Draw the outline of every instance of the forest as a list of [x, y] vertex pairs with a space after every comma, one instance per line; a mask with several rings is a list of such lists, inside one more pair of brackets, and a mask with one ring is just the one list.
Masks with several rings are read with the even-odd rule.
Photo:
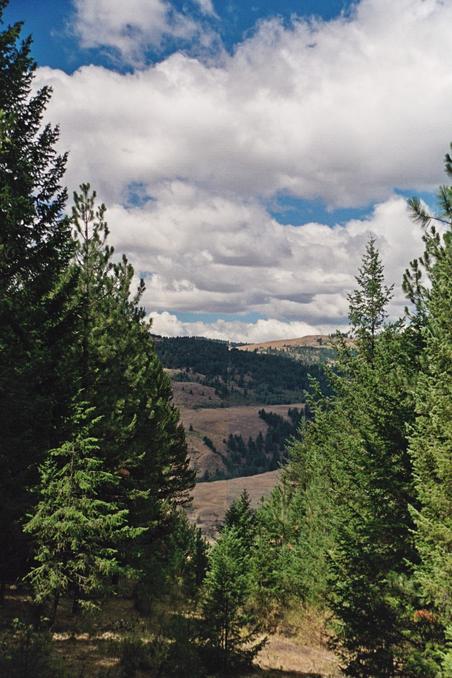
[[[255, 509], [245, 493], [229, 507], [216, 542], [208, 544], [184, 514], [194, 483], [184, 433], [161, 359], [168, 361], [164, 341], [155, 343], [142, 301], [144, 282], [135, 289], [133, 265], [110, 245], [106, 206], [97, 203], [95, 191], [85, 182], [70, 200], [64, 185], [67, 156], [58, 152], [59, 129], [44, 121], [51, 90], [33, 88], [36, 65], [31, 56], [31, 39], [22, 35], [22, 25], [3, 26], [0, 35], [0, 431], [0, 675], [10, 678], [149, 676], [186, 677], [269, 675], [252, 663], [291, 610], [323, 619], [341, 674], [358, 678], [446, 678], [452, 676], [452, 186], [440, 186], [435, 213], [414, 197], [408, 206], [424, 237], [424, 255], [408, 264], [403, 283], [407, 307], [404, 317], [389, 322], [387, 309], [394, 290], [385, 283], [383, 263], [373, 237], [356, 265], [356, 287], [348, 294], [351, 345], [340, 333], [335, 337], [335, 365], [305, 367], [272, 355], [259, 357], [230, 351], [233, 374], [258, 384], [258, 370], [265, 369], [271, 399], [281, 391], [305, 391], [310, 374], [309, 417], [301, 419], [286, 452], [288, 461], [272, 494]], [[197, 371], [195, 340], [175, 340], [179, 349], [190, 352], [191, 368]], [[452, 178], [452, 156], [445, 154], [446, 177]], [[220, 343], [211, 350], [220, 354], [228, 349]], [[8, 2], [0, 0], [0, 21]]]
[[178, 337], [174, 338], [156, 337], [156, 351], [163, 365], [168, 368], [183, 370], [176, 378], [190, 380], [202, 377], [200, 383], [214, 387], [221, 398], [230, 403], [251, 403], [274, 404], [304, 401], [306, 394], [309, 390], [311, 376], [326, 390], [327, 384], [322, 365], [318, 363], [297, 361], [280, 354], [263, 354], [241, 351], [234, 347], [228, 346], [227, 342], [210, 340], [200, 337]]

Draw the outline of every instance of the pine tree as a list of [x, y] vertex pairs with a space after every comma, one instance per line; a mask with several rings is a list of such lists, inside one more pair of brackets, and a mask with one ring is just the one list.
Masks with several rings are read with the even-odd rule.
[[257, 511], [257, 526], [253, 549], [251, 553], [250, 576], [252, 587], [252, 601], [254, 607], [262, 618], [265, 628], [270, 628], [279, 621], [292, 602], [298, 603], [305, 598], [306, 588], [304, 578], [306, 554], [300, 543], [300, 507], [291, 485], [284, 478]]
[[[301, 440], [293, 445], [287, 477], [295, 486], [300, 508], [300, 542], [306, 556], [305, 569], [308, 598], [313, 591], [317, 599], [324, 596], [337, 621], [336, 630], [337, 646], [345, 661], [347, 674], [354, 676], [395, 676], [404, 650], [403, 587], [415, 558], [409, 507], [413, 500], [412, 468], [407, 449], [406, 427], [415, 417], [412, 390], [417, 362], [417, 348], [411, 334], [399, 323], [382, 327], [391, 290], [385, 286], [379, 256], [371, 239], [357, 280], [358, 288], [350, 297], [350, 319], [356, 343], [349, 347], [342, 339], [338, 346], [338, 360], [330, 376], [333, 395], [327, 398], [319, 392], [311, 404], [315, 419], [306, 424]], [[317, 584], [312, 579], [312, 572], [320, 574]]]
[[[432, 620], [441, 625], [445, 637], [449, 639], [449, 648], [444, 654], [432, 652], [431, 648], [425, 647], [423, 656], [435, 658], [437, 675], [446, 676], [452, 667], [452, 530], [452, 274], [452, 187], [442, 186], [439, 193], [440, 215], [436, 218], [447, 225], [443, 238], [432, 225], [433, 218], [416, 199], [411, 202], [414, 215], [423, 225], [426, 251], [419, 266], [413, 266], [417, 272], [427, 269], [432, 286], [424, 285], [420, 273], [417, 277], [417, 308], [422, 314], [421, 333], [425, 345], [421, 371], [416, 388], [416, 421], [410, 441], [418, 503], [413, 510], [416, 526], [416, 544], [420, 557], [420, 563], [416, 571], [416, 580], [420, 589], [421, 600]], [[446, 155], [446, 171], [452, 176], [451, 158]]]
[[237, 530], [233, 527], [225, 527], [222, 532], [210, 555], [210, 564], [205, 581], [202, 608], [203, 618], [202, 633], [207, 654], [207, 663], [214, 671], [227, 674], [251, 665], [252, 660], [263, 646], [263, 641], [257, 641], [260, 630], [258, 620], [249, 605], [250, 587], [248, 568], [248, 554]]
[[72, 438], [56, 449], [52, 450], [40, 469], [41, 479], [38, 502], [34, 512], [25, 527], [25, 531], [33, 535], [35, 540], [35, 563], [27, 577], [33, 585], [35, 599], [39, 604], [53, 599], [52, 622], [55, 617], [61, 595], [70, 594], [73, 600], [73, 612], [77, 611], [80, 602], [85, 606], [91, 604], [110, 584], [112, 576], [122, 574], [125, 570], [120, 561], [118, 548], [121, 542], [137, 537], [140, 531], [127, 526], [127, 511], [120, 508], [113, 500], [107, 501], [102, 498], [106, 489], [112, 495], [119, 484], [119, 477], [105, 470], [103, 462], [99, 457], [99, 443], [92, 433], [98, 422], [94, 417], [93, 408], [82, 402], [75, 404], [71, 422]]
[[[33, 94], [33, 79], [36, 65], [30, 55], [31, 38], [20, 42], [21, 24], [17, 23], [0, 32], [0, 101], [2, 142], [0, 148], [0, 426], [2, 433], [0, 460], [2, 471], [0, 483], [0, 582], [13, 581], [23, 572], [27, 557], [27, 547], [21, 532], [21, 521], [30, 505], [31, 497], [28, 490], [38, 479], [37, 469], [46, 450], [58, 443], [59, 424], [66, 411], [69, 396], [60, 369], [64, 342], [62, 338], [70, 329], [70, 314], [67, 306], [70, 288], [73, 283], [66, 267], [73, 251], [68, 220], [63, 216], [66, 194], [60, 185], [64, 172], [66, 157], [57, 154], [55, 147], [59, 129], [41, 123], [51, 91], [46, 87]], [[0, 0], [0, 24], [8, 2]]]
[[107, 469], [121, 476], [119, 490], [121, 505], [129, 511], [131, 526], [145, 529], [140, 538], [127, 546], [123, 555], [141, 571], [152, 570], [152, 559], [156, 549], [156, 541], [172, 530], [174, 512], [178, 506], [187, 502], [193, 482], [193, 473], [189, 468], [184, 432], [179, 422], [179, 413], [172, 403], [171, 385], [159, 361], [140, 300], [144, 287], [142, 281], [134, 294], [131, 290], [134, 274], [133, 268], [124, 256], [118, 261], [113, 259], [113, 249], [108, 244], [108, 227], [105, 220], [105, 206], [96, 207], [94, 194], [86, 183], [75, 196], [72, 221], [78, 239], [75, 261], [78, 272], [79, 321], [74, 346], [74, 366], [79, 384], [101, 418], [95, 430]]
[[349, 304], [349, 318], [354, 336], [361, 351], [371, 362], [374, 354], [376, 337], [387, 315], [386, 307], [392, 296], [393, 286], [387, 287], [384, 283], [383, 267], [379, 253], [375, 245], [375, 240], [372, 236], [367, 245], [358, 276], [356, 276], [357, 286], [353, 293], [348, 296]]
[[223, 524], [223, 529], [235, 527], [239, 534], [243, 543], [247, 549], [251, 550], [256, 535], [257, 525], [256, 512], [252, 509], [249, 494], [245, 488], [238, 498], [233, 501], [226, 511]]

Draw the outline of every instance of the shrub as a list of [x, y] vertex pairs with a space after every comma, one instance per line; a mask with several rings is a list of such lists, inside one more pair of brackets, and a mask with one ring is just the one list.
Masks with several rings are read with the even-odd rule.
[[0, 676], [6, 676], [10, 678], [51, 678], [63, 678], [65, 672], [60, 662], [52, 656], [51, 637], [49, 632], [36, 631], [32, 626], [15, 619], [7, 629], [0, 635]]

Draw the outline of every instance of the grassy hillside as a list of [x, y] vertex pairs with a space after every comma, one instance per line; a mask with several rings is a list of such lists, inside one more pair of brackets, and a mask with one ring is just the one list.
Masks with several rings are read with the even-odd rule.
[[[285, 442], [298, 429], [311, 376], [324, 385], [322, 360], [296, 355], [292, 352], [281, 353], [277, 342], [262, 345], [264, 352], [242, 350], [247, 347], [231, 347], [225, 342], [199, 338], [171, 338], [155, 337], [157, 351], [172, 381], [174, 400], [180, 410], [187, 437], [192, 465], [196, 470], [198, 480], [214, 480], [254, 475], [278, 469], [285, 459]], [[327, 347], [321, 347], [321, 341], [317, 338], [320, 349], [309, 346], [293, 346], [296, 350], [332, 351]]]

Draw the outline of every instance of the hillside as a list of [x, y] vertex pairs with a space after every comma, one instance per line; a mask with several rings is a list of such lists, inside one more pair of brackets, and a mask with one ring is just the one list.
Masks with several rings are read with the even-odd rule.
[[230, 477], [251, 475], [277, 469], [284, 460], [285, 443], [288, 437], [295, 434], [304, 406], [302, 402], [295, 404], [275, 405], [264, 408], [254, 405], [223, 408], [181, 408], [181, 416], [186, 432], [192, 463], [197, 472], [198, 478], [208, 480]]
[[227, 509], [234, 500], [246, 489], [250, 497], [252, 506], [256, 507], [260, 504], [261, 498], [269, 495], [277, 482], [280, 472], [276, 470], [271, 472], [245, 477], [206, 483], [198, 483], [195, 487], [193, 493], [193, 501], [188, 513], [190, 520], [199, 527], [207, 537], [212, 538], [217, 534], [218, 527], [222, 522]]
[[322, 366], [309, 361], [305, 363], [281, 352], [269, 354], [241, 350], [237, 347], [232, 347], [226, 342], [207, 339], [200, 337], [178, 337], [174, 338], [154, 337], [157, 351], [164, 367], [172, 370], [172, 377], [174, 382], [195, 382], [214, 389], [215, 393], [227, 406], [253, 404], [277, 404], [303, 402], [308, 389], [310, 378], [314, 377], [325, 387], [325, 381]]
[[246, 351], [264, 351], [268, 349], [272, 349], [282, 351], [287, 348], [303, 346], [303, 347], [316, 348], [328, 347], [331, 343], [331, 337], [328, 335], [307, 335], [302, 337], [289, 339], [276, 340], [250, 344], [246, 344], [238, 346], [239, 350]]
[[186, 433], [192, 467], [196, 470], [198, 480], [214, 480], [254, 475], [276, 470], [285, 462], [286, 440], [296, 433], [301, 417], [305, 411], [304, 404], [311, 376], [324, 385], [322, 361], [302, 360], [291, 355], [271, 354], [241, 350], [224, 342], [200, 338], [170, 338], [154, 337], [159, 355], [172, 381], [174, 401], [179, 408]]

